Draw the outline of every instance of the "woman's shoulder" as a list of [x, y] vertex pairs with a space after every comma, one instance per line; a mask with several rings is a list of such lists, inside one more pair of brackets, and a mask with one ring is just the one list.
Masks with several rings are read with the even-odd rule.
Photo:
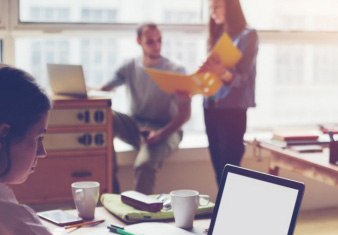
[[241, 37], [249, 38], [253, 39], [251, 38], [257, 38], [258, 40], [258, 35], [257, 30], [251, 27], [248, 26], [244, 28], [240, 34]]
[[21, 205], [12, 201], [1, 199], [0, 202], [0, 212], [1, 210], [0, 217], [0, 233], [8, 232], [13, 231], [18, 227], [19, 227], [23, 220], [27, 217], [27, 213], [25, 208]]
[[0, 221], [15, 219], [16, 220], [28, 218], [33, 217], [31, 218], [35, 218], [35, 214], [33, 210], [27, 206], [22, 204], [17, 203], [9, 200], [5, 200], [1, 199], [0, 202], [0, 212], [1, 210], [0, 217]]
[[240, 50], [245, 50], [248, 48], [257, 48], [259, 43], [258, 33], [257, 32], [254, 28], [249, 27], [245, 27], [238, 36], [237, 40], [238, 44], [237, 45]]
[[25, 205], [16, 203], [11, 201], [4, 200], [0, 200], [0, 234], [6, 231], [7, 232], [11, 231], [15, 234], [18, 234], [17, 231], [25, 230], [29, 234], [38, 234], [40, 233], [34, 233], [35, 230], [45, 232], [41, 234], [50, 234], [48, 230], [43, 226], [35, 213], [32, 209]]

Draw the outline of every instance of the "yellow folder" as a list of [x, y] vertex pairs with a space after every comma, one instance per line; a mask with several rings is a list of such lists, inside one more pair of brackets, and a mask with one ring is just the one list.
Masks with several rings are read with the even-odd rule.
[[[186, 75], [167, 72], [164, 71], [146, 68], [146, 71], [163, 91], [167, 93], [174, 93], [177, 91], [185, 91], [191, 94], [201, 94], [205, 96], [211, 96], [217, 93], [222, 84], [222, 82], [219, 77], [215, 74], [211, 73], [195, 73], [190, 75]], [[235, 66], [241, 58], [241, 52], [234, 46], [232, 41], [228, 35], [225, 32], [218, 41], [214, 47], [208, 58], [216, 54], [218, 54], [223, 63], [227, 68], [231, 68]]]

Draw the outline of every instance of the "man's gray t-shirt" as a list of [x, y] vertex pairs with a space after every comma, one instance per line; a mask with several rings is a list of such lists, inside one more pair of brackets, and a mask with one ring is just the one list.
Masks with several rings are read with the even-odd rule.
[[[146, 72], [141, 57], [137, 57], [126, 61], [117, 71], [113, 79], [107, 84], [111, 89], [120, 85], [125, 84], [127, 88], [127, 94], [130, 101], [131, 102], [129, 115], [135, 118], [139, 121], [148, 122], [162, 126], [170, 122], [177, 113], [178, 99], [176, 95], [164, 93]], [[184, 74], [185, 70], [184, 68], [175, 64], [164, 57], [161, 57], [159, 62], [155, 65], [148, 68]]]

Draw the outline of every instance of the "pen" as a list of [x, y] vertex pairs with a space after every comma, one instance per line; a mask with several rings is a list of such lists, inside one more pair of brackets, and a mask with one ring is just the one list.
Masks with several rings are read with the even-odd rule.
[[111, 223], [110, 227], [114, 227], [120, 229], [124, 229], [124, 226], [112, 223]]
[[96, 224], [94, 225], [101, 223], [105, 221], [106, 220], [98, 220], [96, 221], [91, 221], [77, 224], [66, 226], [65, 229], [73, 228], [76, 227], [80, 227], [89, 225], [93, 225]]
[[107, 228], [111, 231], [109, 232], [114, 232], [118, 234], [125, 235], [135, 235], [133, 234], [128, 232], [122, 229], [116, 228], [117, 227], [108, 226]]

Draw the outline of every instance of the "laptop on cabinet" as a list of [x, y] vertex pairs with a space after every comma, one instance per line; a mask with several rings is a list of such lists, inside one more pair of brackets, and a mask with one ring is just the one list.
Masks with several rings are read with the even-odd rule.
[[82, 65], [57, 64], [47, 64], [47, 67], [51, 89], [54, 95], [62, 95], [82, 97], [87, 97], [87, 92]]

